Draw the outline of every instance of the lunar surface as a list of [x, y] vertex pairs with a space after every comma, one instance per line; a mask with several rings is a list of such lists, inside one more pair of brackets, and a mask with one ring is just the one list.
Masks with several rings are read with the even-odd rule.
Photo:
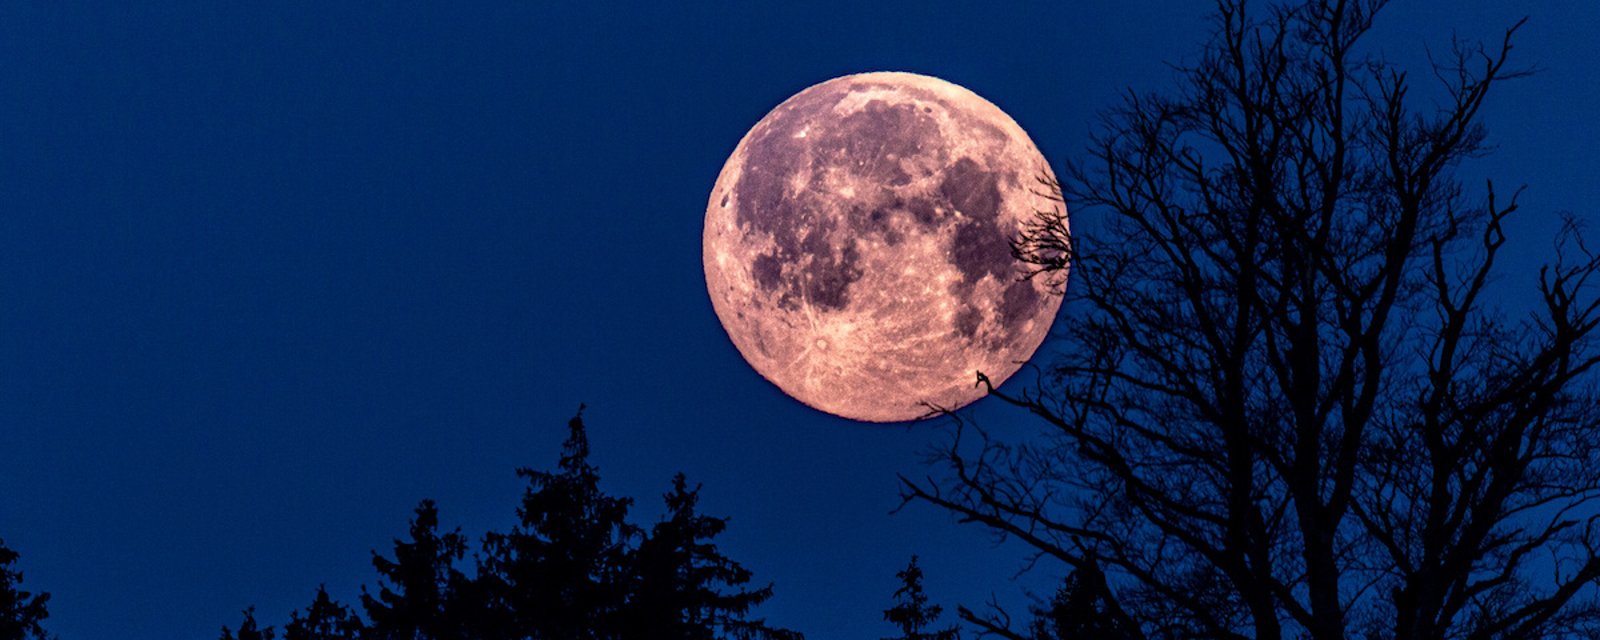
[[906, 73], [868, 73], [837, 78], [805, 89], [771, 111], [743, 137], [719, 174], [707, 207], [703, 243], [707, 287], [717, 315], [741, 354], [763, 376], [803, 403], [838, 416], [873, 422], [905, 421], [928, 415], [928, 404], [954, 410], [983, 396], [974, 374], [981, 371], [997, 385], [1016, 372], [1046, 336], [1061, 302], [1042, 282], [1025, 281], [1008, 245], [1036, 211], [1060, 205], [1037, 193], [1038, 177], [1049, 174], [1048, 164], [1023, 130], [997, 107], [966, 89], [936, 78]]

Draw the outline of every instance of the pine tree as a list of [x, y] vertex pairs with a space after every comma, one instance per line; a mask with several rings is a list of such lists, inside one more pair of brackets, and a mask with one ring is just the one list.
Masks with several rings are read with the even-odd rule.
[[522, 468], [517, 474], [530, 482], [518, 510], [519, 524], [509, 533], [490, 533], [485, 537], [484, 554], [479, 571], [479, 583], [486, 601], [481, 617], [485, 637], [580, 640], [616, 637], [619, 616], [627, 597], [628, 542], [637, 535], [637, 529], [625, 521], [632, 500], [609, 496], [600, 491], [598, 469], [588, 461], [589, 450], [581, 409], [569, 423], [570, 433], [555, 473]]
[[1035, 611], [1033, 635], [1036, 640], [1131, 640], [1142, 637], [1131, 622], [1126, 620], [1121, 611], [1116, 609], [1103, 575], [1096, 566], [1089, 564], [1074, 571], [1055, 595], [1047, 609]]
[[347, 607], [332, 599], [327, 593], [325, 587], [319, 586], [316, 596], [303, 617], [299, 611], [291, 613], [291, 620], [284, 628], [284, 640], [360, 640], [365, 629], [360, 619]]
[[932, 629], [943, 610], [940, 605], [930, 605], [922, 585], [923, 571], [917, 562], [918, 557], [914, 554], [906, 568], [895, 574], [901, 581], [901, 587], [894, 593], [895, 605], [884, 611], [884, 619], [898, 627], [901, 635], [884, 640], [956, 640], [960, 637], [959, 628], [953, 626], [938, 630]]
[[726, 529], [728, 520], [700, 514], [696, 510], [700, 486], [690, 488], [682, 472], [674, 477], [672, 491], [664, 495], [669, 514], [654, 526], [633, 555], [634, 591], [624, 615], [624, 638], [675, 640], [710, 640], [720, 638], [799, 638], [799, 634], [767, 626], [763, 620], [746, 618], [752, 608], [772, 597], [772, 585], [748, 588], [753, 573], [721, 553], [711, 541]]
[[20, 558], [18, 553], [8, 548], [0, 540], [0, 640], [11, 640], [42, 639], [47, 637], [42, 627], [42, 621], [48, 617], [47, 606], [49, 593], [34, 594], [17, 589], [23, 579], [23, 574], [11, 566]]
[[[436, 504], [424, 500], [409, 525], [409, 540], [395, 540], [392, 560], [374, 552], [372, 562], [380, 577], [376, 593], [363, 589], [362, 606], [371, 622], [367, 624], [321, 590], [303, 616], [297, 610], [284, 628], [284, 640], [760, 640], [803, 640], [801, 634], [768, 626], [764, 620], [748, 618], [752, 609], [772, 596], [772, 585], [751, 586], [752, 572], [721, 553], [712, 541], [727, 528], [727, 520], [698, 513], [699, 490], [678, 473], [664, 498], [668, 511], [646, 536], [626, 519], [632, 500], [605, 495], [599, 488], [599, 472], [589, 461], [589, 448], [580, 406], [555, 471], [517, 470], [529, 482], [517, 510], [518, 524], [508, 532], [488, 532], [472, 578], [454, 568], [465, 555], [466, 542], [459, 529], [440, 534]], [[274, 640], [273, 628], [259, 629], [250, 608], [236, 636], [224, 626], [222, 640]]]
[[225, 625], [222, 629], [220, 640], [274, 640], [276, 636], [275, 631], [272, 627], [259, 628], [254, 617], [254, 606], [243, 609], [243, 619], [236, 634]]
[[390, 560], [374, 552], [372, 562], [383, 583], [376, 597], [363, 592], [362, 604], [371, 622], [367, 636], [373, 640], [455, 640], [469, 637], [471, 620], [464, 597], [468, 580], [453, 564], [465, 555], [466, 539], [458, 529], [441, 535], [438, 531], [438, 510], [433, 500], [424, 500], [418, 506], [409, 527], [410, 541], [394, 541], [394, 559]]

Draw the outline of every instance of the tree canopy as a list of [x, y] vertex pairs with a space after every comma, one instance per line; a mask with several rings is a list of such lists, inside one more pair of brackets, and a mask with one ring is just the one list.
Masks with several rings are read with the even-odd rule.
[[[516, 471], [528, 483], [516, 511], [517, 520], [512, 529], [485, 533], [470, 574], [461, 568], [469, 544], [459, 529], [440, 532], [438, 505], [426, 499], [416, 507], [406, 540], [395, 540], [390, 557], [373, 552], [372, 564], [380, 579], [375, 592], [364, 589], [360, 600], [366, 619], [320, 590], [303, 614], [296, 610], [283, 630], [283, 640], [719, 640], [799, 640], [800, 634], [770, 626], [750, 613], [774, 594], [771, 585], [754, 586], [752, 572], [721, 553], [713, 540], [727, 528], [727, 520], [698, 513], [699, 489], [678, 473], [664, 498], [667, 513], [648, 531], [627, 520], [632, 499], [609, 495], [601, 489], [599, 469], [590, 461], [588, 436], [581, 411], [568, 422], [568, 436], [554, 471], [525, 468]], [[251, 608], [236, 633], [224, 627], [223, 640], [274, 640], [276, 628], [259, 628]]]
[[[1091, 238], [1070, 235], [1063, 207], [1041, 212], [1012, 248], [1032, 276], [1061, 285], [1075, 319], [1064, 328], [1066, 344], [1035, 388], [990, 393], [1039, 417], [1038, 438], [1001, 442], [965, 419], [941, 455], [950, 472], [946, 482], [905, 482], [906, 499], [930, 502], [1021, 541], [1079, 578], [1108, 584], [1092, 597], [1094, 616], [1136, 638], [1554, 638], [1600, 634], [1594, 586], [1599, 577], [1600, 399], [1595, 394], [1598, 259], [1570, 224], [1529, 285], [1538, 300], [1525, 319], [1511, 318], [1495, 306], [1492, 283], [1518, 206], [1516, 193], [1464, 185], [1454, 176], [1457, 166], [1489, 152], [1482, 115], [1490, 93], [1523, 73], [1509, 62], [1519, 23], [1489, 44], [1455, 41], [1419, 73], [1393, 64], [1361, 44], [1386, 3], [1380, 0], [1307, 0], [1275, 4], [1219, 0], [1208, 43], [1170, 89], [1129, 95], [1107, 113], [1089, 151], [1052, 188], [1068, 207], [1102, 216]], [[1020, 639], [1001, 611], [966, 616], [987, 632]]]
[[47, 604], [50, 597], [48, 593], [33, 593], [20, 588], [24, 575], [15, 565], [21, 557], [19, 553], [9, 548], [0, 539], [0, 640], [16, 640], [43, 639], [47, 637], [42, 625], [43, 621], [48, 618]]

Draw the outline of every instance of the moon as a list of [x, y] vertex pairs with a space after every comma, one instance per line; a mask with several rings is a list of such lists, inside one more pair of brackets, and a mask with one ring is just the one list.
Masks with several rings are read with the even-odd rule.
[[1016, 372], [1044, 340], [1062, 301], [1045, 283], [1023, 278], [1009, 244], [1038, 211], [1060, 205], [1038, 192], [1038, 177], [1053, 177], [1047, 162], [1021, 127], [995, 105], [963, 87], [932, 77], [898, 71], [847, 75], [809, 87], [775, 107], [742, 138], [720, 172], [708, 201], [703, 238], [705, 279], [715, 312], [737, 349], [756, 371], [794, 398], [819, 410], [860, 421], [893, 422], [924, 418], [931, 406], [954, 410], [982, 397], [974, 372], [983, 372], [996, 386]]

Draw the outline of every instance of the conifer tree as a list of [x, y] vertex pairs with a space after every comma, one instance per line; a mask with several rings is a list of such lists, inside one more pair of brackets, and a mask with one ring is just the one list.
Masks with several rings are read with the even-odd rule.
[[292, 612], [290, 622], [284, 627], [284, 640], [362, 640], [365, 628], [360, 619], [347, 607], [332, 599], [327, 593], [325, 587], [320, 586], [312, 603], [303, 615], [298, 611]]
[[1048, 608], [1035, 611], [1033, 634], [1034, 640], [1132, 640], [1143, 637], [1126, 618], [1125, 614], [1117, 608], [1105, 581], [1105, 577], [1094, 564], [1086, 564], [1081, 568], [1073, 571], [1052, 599]]
[[623, 616], [624, 638], [685, 640], [710, 640], [720, 638], [798, 638], [794, 632], [770, 627], [761, 619], [746, 619], [752, 608], [773, 596], [771, 584], [749, 589], [753, 574], [737, 562], [723, 555], [711, 541], [726, 529], [728, 521], [696, 512], [700, 486], [690, 488], [683, 473], [674, 476], [672, 491], [664, 495], [668, 513], [639, 544], [632, 563], [635, 588]]
[[273, 640], [277, 637], [273, 627], [259, 628], [254, 616], [255, 607], [251, 606], [243, 610], [243, 619], [236, 634], [225, 625], [222, 629], [220, 640]]
[[517, 474], [530, 482], [518, 510], [519, 524], [509, 532], [487, 534], [478, 578], [485, 600], [485, 610], [480, 614], [485, 637], [578, 640], [616, 637], [619, 616], [627, 597], [628, 544], [637, 534], [637, 529], [625, 521], [631, 499], [608, 496], [599, 489], [599, 470], [588, 461], [589, 448], [581, 410], [569, 423], [569, 432], [557, 470], [549, 472], [523, 468]]
[[12, 567], [19, 557], [17, 552], [8, 548], [0, 540], [0, 640], [15, 640], [42, 639], [47, 637], [41, 623], [48, 617], [47, 606], [49, 593], [34, 594], [17, 588], [23, 580], [22, 572]]
[[438, 510], [433, 500], [424, 500], [418, 506], [409, 527], [410, 541], [395, 540], [392, 561], [374, 552], [372, 562], [380, 577], [379, 591], [376, 596], [363, 592], [362, 604], [371, 622], [367, 637], [373, 640], [456, 640], [470, 637], [472, 617], [464, 595], [469, 590], [468, 579], [454, 565], [465, 554], [466, 540], [458, 529], [441, 535], [438, 531]]
[[942, 606], [929, 604], [922, 585], [923, 571], [917, 562], [918, 557], [913, 555], [906, 568], [895, 574], [902, 581], [899, 589], [894, 593], [895, 605], [884, 611], [884, 620], [893, 624], [899, 629], [901, 635], [884, 640], [957, 640], [960, 635], [957, 626], [934, 630], [934, 626], [943, 611]]
[[[529, 482], [517, 510], [518, 522], [510, 531], [486, 533], [474, 577], [455, 569], [465, 555], [466, 541], [459, 529], [440, 534], [436, 504], [425, 499], [416, 509], [407, 540], [395, 540], [392, 559], [374, 552], [372, 562], [380, 577], [375, 593], [364, 588], [361, 601], [370, 624], [320, 590], [305, 614], [296, 611], [284, 629], [284, 640], [780, 640], [803, 640], [801, 634], [773, 627], [749, 616], [752, 609], [772, 596], [772, 585], [752, 586], [752, 572], [721, 553], [712, 541], [727, 528], [727, 520], [698, 513], [699, 490], [678, 473], [664, 497], [668, 512], [646, 534], [626, 520], [632, 500], [610, 496], [599, 490], [599, 470], [589, 462], [589, 446], [580, 406], [554, 472], [519, 468], [518, 475]], [[251, 608], [246, 610], [237, 635], [224, 626], [222, 640], [274, 640], [274, 628], [258, 628]]]

